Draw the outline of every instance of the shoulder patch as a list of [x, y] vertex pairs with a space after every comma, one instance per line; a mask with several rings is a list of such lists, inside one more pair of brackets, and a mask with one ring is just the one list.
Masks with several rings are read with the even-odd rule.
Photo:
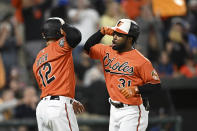
[[159, 80], [159, 77], [155, 69], [151, 72], [151, 76], [152, 76], [154, 80]]
[[65, 40], [62, 38], [59, 42], [59, 46], [62, 47], [64, 47]]

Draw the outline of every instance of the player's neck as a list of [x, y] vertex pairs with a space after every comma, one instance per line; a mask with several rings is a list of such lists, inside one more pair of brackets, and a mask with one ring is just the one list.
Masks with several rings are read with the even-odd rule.
[[133, 50], [132, 48], [128, 49], [120, 50], [117, 52], [121, 53], [126, 52]]
[[134, 49], [133, 46], [129, 46], [131, 45], [128, 46], [123, 49], [118, 51], [120, 53], [126, 52], [130, 51]]

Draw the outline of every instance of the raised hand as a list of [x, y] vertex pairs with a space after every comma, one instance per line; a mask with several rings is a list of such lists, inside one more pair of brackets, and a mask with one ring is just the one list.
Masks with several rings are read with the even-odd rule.
[[101, 27], [101, 28], [100, 32], [104, 35], [113, 35], [114, 30], [112, 28], [108, 27]]

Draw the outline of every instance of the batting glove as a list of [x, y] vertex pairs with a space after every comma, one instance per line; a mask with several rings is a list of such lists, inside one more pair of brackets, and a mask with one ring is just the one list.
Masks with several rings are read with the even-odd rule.
[[138, 87], [136, 86], [129, 86], [131, 87], [120, 88], [120, 91], [123, 96], [127, 99], [134, 96], [139, 93]]
[[104, 35], [113, 35], [114, 31], [114, 30], [109, 27], [101, 27], [101, 28], [100, 32]]

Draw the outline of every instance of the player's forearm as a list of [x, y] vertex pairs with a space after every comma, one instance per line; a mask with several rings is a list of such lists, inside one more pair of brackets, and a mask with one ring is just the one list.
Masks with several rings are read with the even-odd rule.
[[80, 42], [82, 38], [81, 32], [76, 28], [67, 24], [64, 24], [62, 27], [62, 28], [66, 34], [66, 39], [70, 47], [75, 48]]
[[91, 47], [99, 43], [104, 36], [100, 31], [99, 29], [99, 31], [92, 35], [86, 42], [84, 46], [84, 49], [89, 53]]
[[154, 93], [158, 92], [161, 88], [161, 84], [160, 83], [156, 84], [153, 84], [149, 83], [147, 84], [146, 84], [142, 86], [140, 86], [138, 87], [139, 91], [139, 92], [142, 96], [143, 97], [148, 97]]

